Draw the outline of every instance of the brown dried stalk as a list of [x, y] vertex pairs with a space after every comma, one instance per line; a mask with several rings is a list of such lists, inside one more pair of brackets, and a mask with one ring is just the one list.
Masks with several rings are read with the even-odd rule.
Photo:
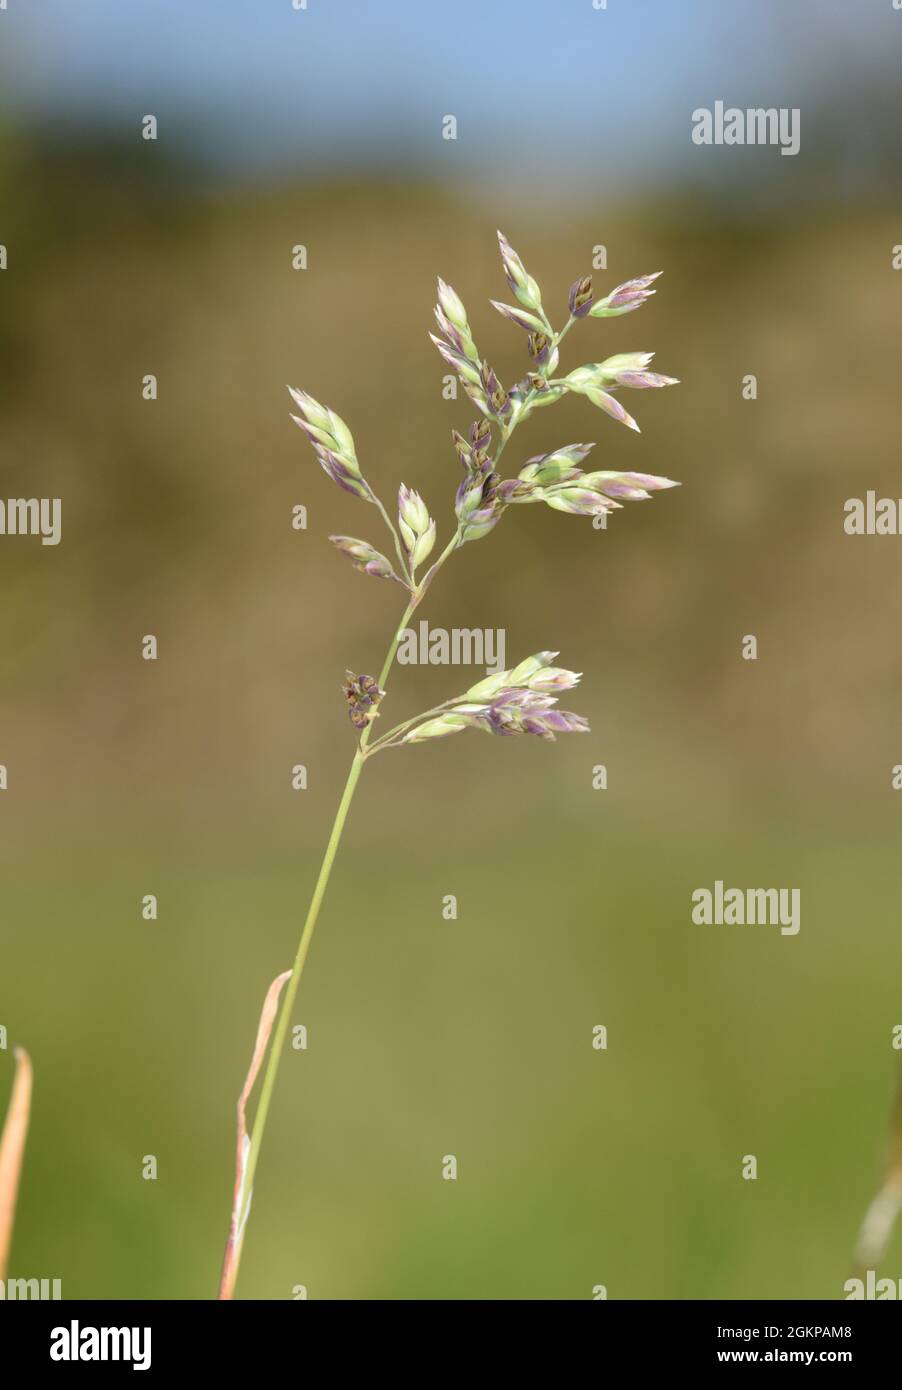
[[6, 1278], [25, 1145], [28, 1131], [32, 1088], [32, 1068], [29, 1056], [22, 1047], [14, 1049], [16, 1072], [0, 1144], [0, 1282]]
[[229, 1300], [233, 1297], [245, 1227], [252, 1196], [252, 1187], [245, 1193], [248, 1157], [251, 1145], [246, 1122], [246, 1105], [260, 1069], [275, 1019], [281, 992], [292, 972], [288, 970], [275, 978], [270, 986], [264, 1001], [259, 1022], [252, 1059], [237, 1105], [236, 1169], [232, 1213], [218, 1296], [218, 1300]]
[[854, 1254], [855, 1277], [861, 1278], [870, 1270], [875, 1270], [885, 1256], [902, 1203], [902, 1066], [899, 1068], [895, 1097], [891, 1113], [889, 1139], [882, 1183], [866, 1212], [859, 1232]]

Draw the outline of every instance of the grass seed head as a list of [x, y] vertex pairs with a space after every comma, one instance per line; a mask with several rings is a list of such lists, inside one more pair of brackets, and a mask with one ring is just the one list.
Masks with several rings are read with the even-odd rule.
[[347, 670], [347, 679], [342, 688], [348, 703], [348, 712], [350, 720], [356, 729], [363, 732], [378, 714], [378, 707], [385, 693], [372, 675], [357, 675]]
[[329, 539], [341, 553], [347, 556], [355, 569], [372, 576], [388, 579], [398, 579], [388, 559], [366, 542], [355, 538], [341, 535], [330, 535]]
[[607, 296], [593, 304], [589, 312], [591, 317], [612, 317], [635, 311], [656, 291], [650, 287], [662, 272], [656, 272], [649, 275], [635, 278], [619, 285]]
[[590, 276], [585, 276], [574, 282], [570, 289], [568, 297], [568, 306], [570, 314], [573, 318], [583, 318], [589, 313], [593, 302], [592, 280]]

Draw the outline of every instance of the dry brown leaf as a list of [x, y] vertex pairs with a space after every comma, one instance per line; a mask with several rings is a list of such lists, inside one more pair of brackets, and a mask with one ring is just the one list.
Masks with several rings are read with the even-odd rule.
[[25, 1145], [28, 1131], [32, 1088], [32, 1067], [28, 1054], [20, 1047], [15, 1049], [16, 1072], [0, 1145], [0, 1281], [6, 1277]]
[[250, 1144], [246, 1120], [246, 1105], [260, 1069], [275, 1020], [281, 991], [293, 972], [289, 970], [277, 976], [269, 987], [261, 1012], [252, 1059], [237, 1105], [237, 1120], [236, 1172], [230, 1226], [218, 1296], [219, 1300], [230, 1300], [233, 1295], [251, 1194], [245, 1204], [244, 1181]]

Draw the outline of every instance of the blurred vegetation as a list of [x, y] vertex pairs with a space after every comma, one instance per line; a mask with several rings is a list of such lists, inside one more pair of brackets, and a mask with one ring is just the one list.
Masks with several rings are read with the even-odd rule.
[[[549, 749], [470, 737], [377, 760], [366, 773], [301, 991], [311, 1048], [285, 1062], [261, 1167], [238, 1293], [283, 1298], [302, 1282], [313, 1297], [582, 1298], [603, 1282], [612, 1297], [834, 1297], [841, 1291], [858, 1222], [875, 1183], [891, 1093], [899, 963], [892, 765], [900, 760], [897, 541], [844, 536], [842, 502], [869, 490], [898, 495], [896, 350], [902, 277], [890, 268], [899, 219], [880, 203], [744, 207], [688, 194], [568, 213], [475, 190], [404, 182], [195, 187], [191, 169], [136, 162], [102, 142], [50, 153], [8, 129], [0, 141], [8, 264], [0, 319], [4, 496], [61, 496], [64, 541], [55, 549], [10, 539], [0, 546], [0, 755], [11, 781], [1, 798], [4, 914], [0, 1019], [35, 1060], [35, 1109], [11, 1274], [62, 1277], [65, 1296], [209, 1297], [215, 1289], [231, 1197], [234, 1107], [266, 985], [289, 961], [353, 741], [338, 688], [344, 669], [378, 670], [401, 593], [352, 573], [325, 539], [335, 529], [380, 541], [372, 512], [328, 484], [289, 418], [285, 382], [303, 386], [349, 421], [368, 477], [386, 497], [403, 478], [448, 528], [458, 468], [449, 437], [471, 411], [441, 398], [442, 366], [427, 338], [437, 272], [463, 295], [479, 343], [507, 383], [523, 372], [522, 339], [485, 301], [506, 295], [493, 239], [500, 223], [542, 285], [553, 318], [599, 242], [608, 248], [603, 285], [662, 268], [658, 296], [636, 316], [579, 326], [565, 343], [569, 364], [646, 348], [681, 387], [631, 398], [643, 432], [636, 437], [577, 400], [538, 415], [517, 437], [508, 464], [570, 440], [597, 439], [598, 465], [667, 473], [684, 487], [616, 515], [606, 533], [543, 508], [522, 508], [452, 561], [423, 611], [433, 625], [504, 627], [511, 659], [550, 646], [585, 675], [578, 702], [594, 733]], [[802, 933], [692, 926], [690, 892], [719, 878], [734, 885], [802, 888]], [[459, 689], [460, 672], [402, 668], [391, 686], [398, 719]], [[160, 922], [141, 922], [140, 897], [159, 894]], [[459, 1156], [460, 1181], [439, 1180], [442, 1154]], [[290, 791], [293, 763], [309, 766], [309, 791]], [[157, 634], [160, 661], [140, 661], [140, 638]], [[442, 921], [441, 896], [459, 896], [459, 922]], [[740, 1180], [743, 1154], [759, 1156], [758, 1182]], [[158, 1155], [159, 1181], [141, 1181], [145, 1153]], [[609, 1051], [591, 1050], [594, 1024], [609, 1027]], [[758, 636], [758, 662], [739, 657], [744, 634]], [[290, 529], [294, 504], [309, 507], [308, 531]], [[608, 765], [609, 791], [590, 789], [597, 762]], [[158, 375], [159, 400], [142, 400], [144, 374]], [[290, 268], [295, 244], [308, 247], [308, 270]], [[747, 373], [758, 376], [758, 400], [741, 399]]]

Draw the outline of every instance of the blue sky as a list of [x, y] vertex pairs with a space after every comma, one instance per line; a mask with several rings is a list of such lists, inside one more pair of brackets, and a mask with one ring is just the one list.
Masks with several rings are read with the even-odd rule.
[[[260, 173], [284, 166], [422, 169], [494, 178], [597, 179], [604, 173], [653, 177], [690, 157], [690, 112], [719, 98], [736, 105], [804, 105], [827, 79], [900, 61], [902, 16], [885, 0], [607, 0], [607, 10], [594, 10], [592, 0], [307, 0], [307, 10], [294, 10], [291, 0], [10, 0], [0, 16], [0, 72], [6, 108], [76, 129], [84, 122], [126, 131], [148, 111], [160, 119], [161, 137], [192, 147], [221, 167]], [[441, 117], [448, 112], [458, 117], [460, 138], [454, 143], [440, 140]]]

